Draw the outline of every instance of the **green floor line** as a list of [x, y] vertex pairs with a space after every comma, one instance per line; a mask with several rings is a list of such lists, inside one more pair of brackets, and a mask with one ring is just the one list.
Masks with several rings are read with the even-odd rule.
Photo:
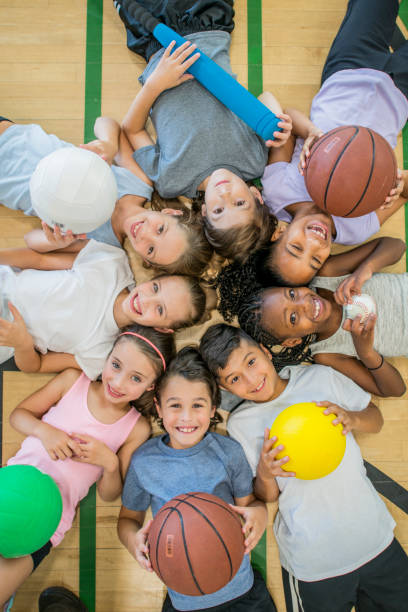
[[[84, 142], [94, 139], [93, 128], [94, 121], [101, 113], [102, 56], [103, 0], [87, 0], [86, 52], [85, 87], [84, 132]], [[79, 591], [81, 600], [87, 605], [89, 612], [95, 612], [95, 587], [96, 579], [95, 575], [96, 553], [96, 486], [94, 485], [80, 505], [79, 552]]]
[[[248, 61], [248, 88], [255, 96], [259, 96], [263, 89], [262, 58], [262, 0], [247, 0], [247, 17]], [[261, 539], [251, 554], [251, 562], [254, 568], [261, 572], [266, 582], [267, 566], [267, 541], [266, 530]]]
[[[402, 133], [403, 141], [403, 165], [404, 169], [408, 169], [408, 122], [404, 128]], [[400, 5], [399, 12], [399, 16], [407, 29], [408, 27], [408, 0], [403, 0]], [[408, 240], [408, 202], [405, 206], [405, 233], [406, 243]], [[406, 268], [408, 271], [408, 250], [406, 256]]]
[[247, 0], [247, 25], [248, 47], [248, 88], [255, 96], [259, 96], [263, 90], [262, 57], [262, 0]]

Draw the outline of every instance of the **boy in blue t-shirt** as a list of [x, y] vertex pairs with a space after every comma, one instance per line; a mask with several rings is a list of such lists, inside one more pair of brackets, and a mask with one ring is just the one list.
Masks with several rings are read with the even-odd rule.
[[186, 346], [171, 363], [157, 387], [156, 417], [167, 433], [143, 444], [133, 456], [125, 481], [118, 524], [119, 538], [143, 568], [152, 572], [152, 566], [148, 558], [147, 538], [151, 521], [143, 527], [146, 510], [151, 504], [153, 515], [167, 502], [178, 494], [193, 492], [204, 492], [214, 494], [233, 506], [244, 520], [243, 529], [245, 536], [245, 554], [239, 570], [224, 587], [213, 593], [199, 596], [188, 596], [170, 589], [163, 606], [163, 612], [178, 610], [202, 610], [238, 612], [244, 610], [255, 612], [277, 612], [261, 574], [252, 570], [249, 560], [249, 553], [259, 540], [266, 526], [267, 516], [266, 505], [254, 497], [251, 470], [241, 446], [234, 440], [207, 430], [221, 419], [216, 411], [219, 401], [219, 392], [216, 382], [196, 350]]

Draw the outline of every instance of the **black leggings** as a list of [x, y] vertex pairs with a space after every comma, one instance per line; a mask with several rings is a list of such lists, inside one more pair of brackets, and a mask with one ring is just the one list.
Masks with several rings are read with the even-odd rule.
[[389, 74], [398, 88], [408, 97], [408, 40], [404, 43], [392, 54], [389, 49], [395, 28], [399, 7], [398, 0], [349, 0], [345, 17], [334, 40], [322, 72], [322, 83], [335, 72], [346, 69], [367, 68], [375, 69]]
[[[145, 8], [155, 17], [182, 35], [203, 31], [220, 30], [231, 32], [234, 27], [233, 16], [234, 18], [233, 0], [141, 0], [137, 3]], [[161, 48], [161, 44], [138, 22], [121, 6], [121, 0], [113, 0], [119, 15], [124, 23], [127, 34], [127, 45], [130, 50], [142, 56], [148, 61], [153, 54]]]

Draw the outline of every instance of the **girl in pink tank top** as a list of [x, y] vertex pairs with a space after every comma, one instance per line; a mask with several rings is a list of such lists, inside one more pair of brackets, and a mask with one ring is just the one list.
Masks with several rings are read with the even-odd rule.
[[114, 500], [120, 495], [124, 478], [133, 452], [149, 437], [151, 430], [148, 418], [152, 402], [155, 382], [165, 370], [174, 352], [174, 343], [171, 335], [161, 333], [151, 328], [134, 325], [124, 329], [117, 338], [104, 366], [100, 381], [91, 381], [85, 374], [73, 369], [65, 370], [40, 389], [21, 402], [11, 414], [10, 421], [14, 428], [27, 436], [17, 454], [8, 461], [8, 465], [18, 464], [31, 465], [52, 477], [60, 490], [63, 502], [62, 516], [57, 529], [47, 544], [30, 555], [11, 559], [0, 557], [0, 606], [6, 602], [49, 551], [51, 547], [59, 544], [72, 524], [77, 504], [88, 492], [91, 485], [96, 482], [99, 494], [106, 501]]

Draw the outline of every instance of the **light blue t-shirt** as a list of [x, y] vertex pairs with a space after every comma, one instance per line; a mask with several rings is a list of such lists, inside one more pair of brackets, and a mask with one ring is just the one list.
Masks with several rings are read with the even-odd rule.
[[[31, 176], [40, 160], [57, 149], [75, 146], [61, 140], [56, 136], [45, 132], [39, 125], [33, 124], [28, 125], [12, 124], [0, 137], [0, 203], [9, 208], [17, 210], [22, 210], [25, 214], [37, 216], [32, 207], [29, 188], [29, 183]], [[126, 169], [115, 166], [112, 166], [118, 189], [118, 200], [125, 195], [136, 195], [150, 200], [153, 188]], [[88, 237], [116, 246], [121, 246], [112, 229], [110, 219], [104, 225], [89, 233]]]
[[[228, 503], [234, 503], [234, 498], [245, 497], [253, 492], [251, 469], [240, 444], [230, 438], [214, 433], [207, 433], [203, 440], [189, 449], [174, 449], [168, 446], [168, 434], [153, 438], [146, 442], [133, 454], [126, 478], [122, 496], [123, 505], [133, 511], [145, 511], [151, 505], [154, 516], [162, 506], [176, 495], [191, 492], [206, 492], [216, 495]], [[229, 601], [242, 595], [251, 589], [253, 582], [253, 574], [249, 560], [249, 555], [245, 555], [240, 568], [235, 576], [226, 586], [212, 594], [201, 596], [187, 596], [168, 589], [174, 607], [179, 610], [199, 610], [209, 608]]]

